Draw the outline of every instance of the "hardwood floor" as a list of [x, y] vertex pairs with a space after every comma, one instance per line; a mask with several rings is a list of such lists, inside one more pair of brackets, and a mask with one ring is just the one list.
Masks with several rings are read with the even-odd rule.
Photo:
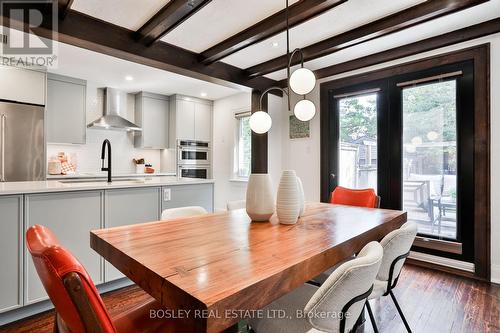
[[[485, 332], [500, 332], [500, 286], [493, 285], [464, 278], [445, 273], [406, 264], [394, 292], [414, 332], [436, 333], [453, 332], [469, 332], [474, 333]], [[377, 301], [371, 302], [380, 332], [406, 332], [403, 324], [389, 296]], [[103, 295], [104, 301], [111, 315], [116, 315], [148, 297], [143, 291], [136, 287], [129, 287]], [[0, 328], [0, 332], [27, 332], [48, 333], [52, 332], [53, 319], [54, 313], [52, 311]], [[369, 333], [373, 332], [371, 325], [367, 316], [367, 322], [356, 332], [361, 333]]]

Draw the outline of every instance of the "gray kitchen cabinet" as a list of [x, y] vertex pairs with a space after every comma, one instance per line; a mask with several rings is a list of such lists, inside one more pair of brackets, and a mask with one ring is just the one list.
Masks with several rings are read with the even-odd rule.
[[189, 206], [200, 206], [204, 208], [209, 212], [213, 212], [214, 208], [214, 193], [213, 184], [208, 183], [206, 184], [198, 184], [180, 185], [164, 186], [162, 189], [162, 210], [166, 209]]
[[0, 66], [0, 99], [4, 100], [41, 105], [45, 105], [46, 85], [46, 73], [44, 72], [9, 66]]
[[169, 130], [169, 100], [168, 96], [143, 92], [136, 94], [135, 103], [135, 123], [141, 127], [142, 127], [142, 132], [136, 133], [134, 138], [135, 146], [139, 148], [164, 149], [169, 147], [169, 138], [168, 134]]
[[0, 203], [1, 220], [0, 227], [0, 241], [2, 249], [0, 252], [0, 261], [2, 264], [2, 272], [0, 275], [0, 313], [23, 306], [22, 293], [22, 255], [23, 251], [22, 208], [22, 195], [17, 196], [0, 196]]
[[[160, 187], [148, 187], [146, 188], [133, 188], [110, 190], [105, 190], [105, 227], [108, 228], [159, 220], [160, 214]], [[125, 276], [109, 263], [105, 261], [105, 281], [108, 282]]]
[[[103, 207], [104, 191], [79, 191], [77, 192], [51, 193], [26, 195], [24, 204], [25, 220], [26, 229], [36, 224], [44, 225], [53, 231], [61, 243], [65, 247], [75, 255], [89, 273], [95, 284], [103, 283], [102, 264], [102, 259], [90, 246], [90, 230], [102, 228], [103, 224]], [[30, 254], [26, 250], [25, 265], [24, 297], [26, 305], [37, 302], [48, 298], [34, 267]]]
[[199, 103], [195, 103], [195, 140], [200, 141], [211, 141], [212, 116], [212, 105], [208, 104], [197, 102]]
[[176, 148], [176, 143], [178, 139], [189, 140], [211, 141], [212, 129], [212, 102], [207, 100], [180, 95], [170, 96], [170, 132], [169, 134], [170, 148]]
[[195, 106], [194, 102], [190, 101], [182, 100], [177, 100], [176, 119], [176, 139], [184, 139], [193, 140], [195, 136]]
[[47, 79], [47, 102], [46, 106], [47, 128], [47, 142], [52, 143], [86, 144], [86, 81], [82, 80], [49, 73]]

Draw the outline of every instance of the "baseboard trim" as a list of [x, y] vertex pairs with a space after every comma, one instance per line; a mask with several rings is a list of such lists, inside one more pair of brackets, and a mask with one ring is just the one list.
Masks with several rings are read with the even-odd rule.
[[476, 272], [475, 271], [475, 267], [473, 263], [465, 262], [453, 259], [441, 257], [424, 253], [412, 251], [411, 250], [409, 258], [430, 263], [455, 269], [472, 273]]
[[491, 282], [498, 284], [500, 284], [500, 265], [498, 264], [492, 264], [491, 267]]
[[451, 259], [439, 257], [431, 255], [415, 252], [411, 252], [410, 256], [407, 258], [406, 263], [416, 266], [444, 272], [455, 275], [460, 276], [467, 278], [490, 283], [492, 282], [476, 275], [475, 270], [474, 264]]

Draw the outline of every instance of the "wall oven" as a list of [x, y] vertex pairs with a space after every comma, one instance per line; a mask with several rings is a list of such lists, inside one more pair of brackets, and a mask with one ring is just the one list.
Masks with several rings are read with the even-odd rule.
[[212, 175], [211, 174], [211, 169], [209, 165], [201, 166], [203, 165], [179, 165], [178, 168], [178, 177], [181, 179], [190, 179], [194, 178], [203, 179], [210, 179]]
[[178, 140], [177, 150], [178, 152], [178, 165], [198, 165], [203, 164], [210, 165], [211, 153], [210, 146], [209, 142], [204, 141], [184, 140]]

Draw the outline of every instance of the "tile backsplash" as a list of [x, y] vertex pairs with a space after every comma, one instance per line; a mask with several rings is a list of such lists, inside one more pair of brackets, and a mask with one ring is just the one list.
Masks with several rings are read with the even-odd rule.
[[133, 133], [109, 130], [91, 129], [87, 129], [87, 144], [81, 145], [47, 144], [47, 157], [57, 156], [57, 153], [63, 151], [69, 155], [75, 153], [77, 158], [77, 172], [92, 172], [90, 173], [100, 172], [101, 166], [101, 146], [104, 139], [109, 139], [112, 147], [112, 165], [113, 173], [135, 173], [135, 166], [132, 160], [134, 158], [144, 158], [147, 163], [152, 164], [156, 171], [160, 173], [160, 150], [153, 150], [139, 149], [134, 147]]
[[[161, 150], [139, 149], [134, 147], [134, 134], [130, 132], [98, 129], [86, 129], [86, 145], [57, 144], [47, 143], [47, 160], [61, 152], [65, 152], [67, 155], [76, 154], [77, 162], [77, 173], [87, 172], [91, 173], [100, 172], [101, 166], [101, 146], [104, 139], [109, 139], [112, 146], [112, 165], [113, 173], [117, 174], [122, 173], [135, 173], [135, 166], [133, 163], [133, 158], [144, 158], [147, 163], [152, 164], [157, 173], [161, 171]], [[86, 112], [87, 124], [102, 116], [104, 103], [103, 92], [104, 87], [92, 82], [87, 82], [86, 97]], [[134, 122], [135, 98], [133, 94], [128, 94], [127, 99], [127, 120]]]

